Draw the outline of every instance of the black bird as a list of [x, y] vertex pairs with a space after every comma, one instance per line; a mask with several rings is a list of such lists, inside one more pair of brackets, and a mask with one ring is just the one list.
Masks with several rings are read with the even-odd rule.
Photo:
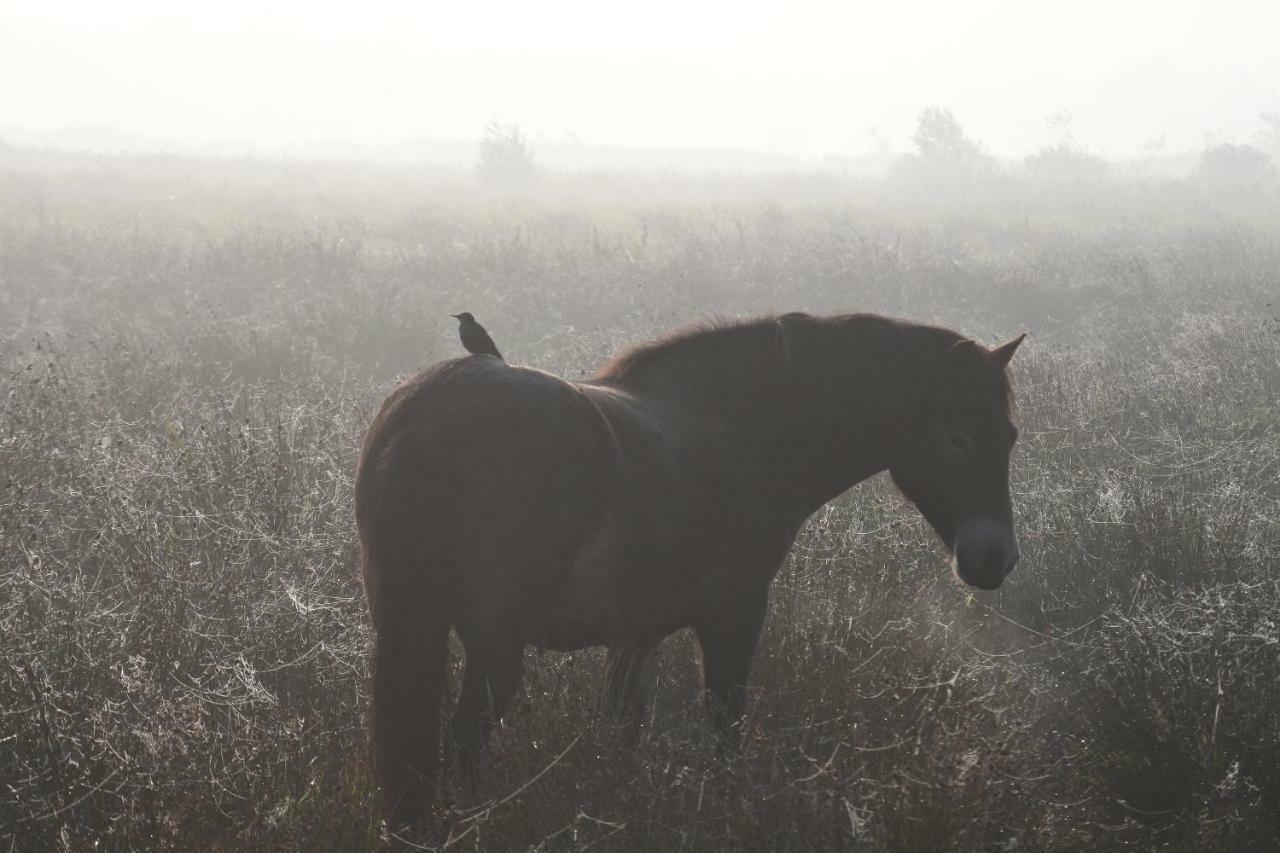
[[501, 360], [503, 358], [487, 331], [475, 319], [471, 313], [465, 312], [451, 316], [460, 321], [459, 331], [462, 344], [471, 354], [483, 354], [495, 356]]

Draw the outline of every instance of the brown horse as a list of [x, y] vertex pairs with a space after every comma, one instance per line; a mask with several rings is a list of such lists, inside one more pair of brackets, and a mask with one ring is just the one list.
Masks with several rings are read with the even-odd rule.
[[885, 468], [950, 549], [959, 578], [980, 589], [995, 589], [1018, 561], [1008, 484], [1008, 462], [1015, 438], [1006, 368], [1022, 337], [993, 350], [951, 331], [868, 315], [820, 317], [790, 315], [693, 330], [630, 350], [583, 384], [481, 355], [441, 362], [400, 386], [384, 403], [364, 442], [356, 483], [356, 515], [363, 548], [365, 586], [376, 632], [372, 708], [374, 762], [386, 816], [397, 825], [423, 818], [435, 792], [448, 634], [456, 629], [465, 651], [465, 672], [451, 726], [460, 765], [471, 767], [489, 731], [517, 690], [525, 645], [562, 650], [607, 645], [606, 694], [613, 711], [638, 716], [642, 702], [640, 674], [659, 641], [677, 630], [693, 627], [700, 642], [709, 709], [718, 728], [729, 730], [744, 712], [745, 686], [767, 606], [770, 583], [805, 518], [841, 492]]

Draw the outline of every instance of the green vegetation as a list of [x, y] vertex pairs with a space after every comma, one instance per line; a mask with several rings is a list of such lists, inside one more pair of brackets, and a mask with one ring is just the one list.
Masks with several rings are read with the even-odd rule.
[[945, 323], [989, 341], [1032, 330], [1014, 365], [1023, 434], [1012, 475], [1024, 560], [1000, 592], [971, 594], [950, 577], [939, 545], [883, 477], [864, 484], [814, 516], [779, 577], [755, 673], [749, 729], [742, 755], [722, 759], [703, 720], [691, 639], [673, 637], [659, 658], [651, 717], [637, 751], [596, 715], [602, 654], [529, 654], [523, 696], [497, 736], [477, 791], [453, 791], [454, 811], [422, 843], [457, 850], [884, 850], [1266, 849], [1280, 832], [1280, 305], [1280, 203], [1272, 190], [1233, 194], [1195, 179], [1176, 183], [1053, 182], [979, 173], [936, 190], [914, 172], [874, 185], [810, 176], [702, 179], [540, 176], [537, 198], [473, 190], [468, 176], [406, 168], [25, 155], [9, 151], [0, 168], [0, 849], [372, 849], [379, 841], [363, 729], [368, 631], [350, 509], [356, 447], [373, 410], [402, 375], [459, 352], [451, 312], [475, 311], [509, 359], [580, 378], [616, 349], [697, 317], [777, 310], [878, 311]]

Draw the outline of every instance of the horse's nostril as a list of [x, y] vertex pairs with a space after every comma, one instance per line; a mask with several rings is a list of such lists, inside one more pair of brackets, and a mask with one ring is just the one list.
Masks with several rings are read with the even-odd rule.
[[985, 561], [984, 559], [987, 555], [987, 549], [985, 541], [977, 537], [967, 537], [957, 542], [955, 549], [955, 556], [959, 562], [971, 565], [977, 565]]
[[989, 519], [973, 519], [960, 523], [954, 547], [955, 566], [957, 573], [966, 583], [984, 589], [993, 589], [999, 586], [1004, 577], [1012, 572], [1020, 556], [1016, 541], [1008, 525]]

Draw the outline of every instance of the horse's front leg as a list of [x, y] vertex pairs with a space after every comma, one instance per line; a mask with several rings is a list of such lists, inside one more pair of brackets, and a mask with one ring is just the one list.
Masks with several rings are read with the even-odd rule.
[[723, 600], [704, 612], [695, 627], [701, 648], [707, 709], [713, 725], [729, 747], [736, 748], [742, 737], [741, 723], [746, 712], [746, 686], [767, 608], [768, 589], [767, 584]]

